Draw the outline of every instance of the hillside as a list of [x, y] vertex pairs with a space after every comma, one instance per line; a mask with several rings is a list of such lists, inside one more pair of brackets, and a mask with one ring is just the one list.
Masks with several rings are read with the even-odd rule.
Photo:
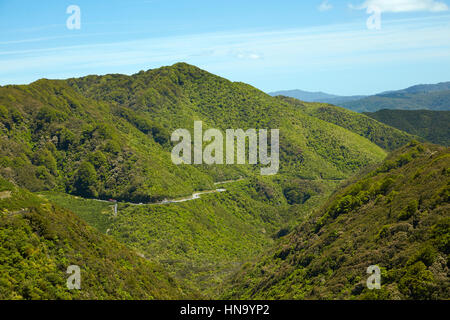
[[[442, 147], [412, 143], [390, 155], [383, 164], [343, 185], [325, 205], [285, 238], [279, 241], [278, 245], [255, 264], [247, 264], [225, 287], [224, 298], [243, 299], [449, 299], [450, 287], [449, 279], [450, 199], [450, 150]], [[368, 277], [366, 270], [370, 265], [378, 265], [381, 269], [381, 290], [368, 290], [365, 284]]]
[[309, 115], [314, 117], [339, 126], [366, 138], [377, 145], [386, 150], [392, 151], [406, 144], [417, 137], [396, 129], [390, 126], [374, 120], [367, 116], [347, 110], [343, 108], [321, 103], [307, 103], [289, 97], [279, 96], [277, 98], [294, 106]]
[[446, 146], [450, 146], [450, 111], [411, 110], [390, 110], [385, 109], [372, 113], [363, 113], [376, 120], [414, 135], [419, 136], [430, 142]]
[[384, 151], [368, 141], [340, 127], [310, 116], [246, 84], [234, 83], [184, 63], [143, 72], [131, 76], [116, 75], [96, 76], [65, 80], [40, 80], [28, 86], [8, 86], [0, 88], [0, 112], [2, 139], [0, 146], [0, 174], [33, 191], [56, 190], [87, 197], [112, 198], [146, 202], [190, 194], [196, 190], [212, 189], [213, 182], [257, 173], [257, 168], [248, 166], [174, 166], [170, 159], [171, 144], [170, 135], [173, 130], [180, 128], [192, 129], [194, 120], [202, 119], [205, 128], [215, 127], [224, 130], [230, 128], [279, 128], [281, 132], [280, 141], [280, 174], [290, 174], [307, 179], [324, 178], [344, 178], [364, 165], [380, 161], [385, 155]]
[[[90, 227], [74, 214], [30, 193], [0, 178], [0, 299], [178, 299], [199, 296], [167, 275], [163, 268], [140, 257], [136, 251], [127, 248], [111, 238]], [[79, 265], [81, 272], [81, 290], [68, 290], [66, 286], [67, 275], [66, 270], [71, 265]]]

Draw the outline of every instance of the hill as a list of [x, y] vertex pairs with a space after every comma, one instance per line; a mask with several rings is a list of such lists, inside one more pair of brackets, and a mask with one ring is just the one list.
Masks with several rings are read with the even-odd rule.
[[[0, 178], [0, 299], [179, 299], [198, 296], [169, 276], [163, 268], [140, 257], [137, 252], [126, 247], [88, 225], [74, 214], [30, 193]], [[81, 290], [68, 290], [66, 286], [68, 275], [65, 270], [71, 265], [79, 265], [81, 272]]]
[[384, 149], [391, 151], [400, 147], [406, 144], [417, 137], [396, 129], [390, 126], [377, 121], [365, 115], [359, 114], [340, 107], [322, 103], [305, 103], [299, 100], [288, 97], [281, 96], [277, 96], [277, 98], [294, 106], [300, 109], [307, 114], [314, 117], [339, 126], [364, 137]]
[[212, 189], [212, 182], [256, 173], [258, 169], [248, 166], [175, 166], [170, 159], [171, 144], [170, 133], [179, 128], [192, 129], [194, 120], [202, 119], [205, 128], [215, 127], [224, 130], [230, 128], [279, 128], [281, 132], [280, 143], [281, 165], [279, 172], [305, 178], [343, 178], [366, 164], [380, 161], [385, 155], [384, 151], [368, 141], [345, 129], [310, 116], [246, 84], [234, 83], [183, 63], [173, 66], [142, 72], [132, 76], [115, 75], [95, 76], [65, 80], [40, 80], [28, 86], [8, 86], [0, 88], [0, 110], [3, 138], [0, 147], [1, 174], [32, 191], [51, 190], [55, 189], [86, 197], [112, 198], [137, 201], [153, 201], [190, 194], [196, 190]]
[[411, 110], [390, 110], [385, 109], [372, 113], [363, 113], [376, 120], [414, 135], [419, 136], [430, 142], [446, 146], [450, 146], [450, 111]]
[[[236, 299], [449, 299], [448, 261], [450, 232], [450, 170], [450, 149], [442, 147], [412, 143], [390, 155], [383, 164], [341, 187], [322, 208], [314, 213], [292, 233], [280, 241], [276, 247], [256, 263], [246, 265], [230, 282], [222, 297]], [[371, 265], [377, 265], [381, 270], [381, 290], [370, 290], [366, 287], [367, 269]]]
[[220, 185], [226, 192], [206, 194], [199, 199], [177, 203], [170, 203], [158, 205], [146, 204], [118, 203], [118, 217], [114, 217], [110, 204], [63, 194], [45, 192], [42, 196], [66, 208], [70, 208], [92, 226], [102, 230], [120, 242], [136, 249], [151, 260], [163, 265], [171, 275], [186, 282], [192, 287], [197, 289], [207, 296], [216, 296], [219, 285], [246, 261], [252, 260], [273, 244], [274, 240], [286, 234], [314, 207], [322, 203], [335, 187], [338, 182], [330, 181], [324, 183], [295, 180], [275, 183], [268, 178], [263, 179], [253, 179]]
[[394, 92], [401, 93], [427, 93], [432, 92], [445, 91], [450, 90], [450, 82], [440, 82], [442, 83], [432, 84], [421, 84], [412, 86], [401, 90], [382, 93], [382, 94], [386, 94]]

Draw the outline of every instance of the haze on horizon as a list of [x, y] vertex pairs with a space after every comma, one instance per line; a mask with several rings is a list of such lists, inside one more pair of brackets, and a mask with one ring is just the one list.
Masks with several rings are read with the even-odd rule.
[[[246, 82], [267, 92], [292, 89], [319, 91], [340, 95], [363, 95], [404, 88], [417, 84], [450, 81], [450, 14], [447, 0], [374, 0], [284, 1], [230, 1], [219, 3], [203, 0], [186, 1], [176, 0], [89, 1], [85, 0], [67, 1], [18, 1], [0, 0], [0, 85], [29, 83], [40, 78], [66, 78], [95, 74], [118, 73], [130, 74], [179, 62], [186, 62], [234, 81]], [[81, 10], [81, 29], [69, 30], [65, 24], [70, 15], [65, 12], [69, 5], [78, 5]], [[368, 29], [366, 24], [368, 17], [367, 8], [375, 5], [381, 9], [381, 29]]]

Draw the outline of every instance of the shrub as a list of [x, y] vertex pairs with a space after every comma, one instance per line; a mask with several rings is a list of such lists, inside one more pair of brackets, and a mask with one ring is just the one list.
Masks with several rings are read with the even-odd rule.
[[423, 262], [420, 261], [410, 266], [406, 269], [406, 274], [400, 279], [399, 284], [399, 291], [403, 294], [408, 298], [417, 299], [430, 299], [433, 292], [433, 288], [432, 284], [433, 280], [433, 274], [428, 270]]

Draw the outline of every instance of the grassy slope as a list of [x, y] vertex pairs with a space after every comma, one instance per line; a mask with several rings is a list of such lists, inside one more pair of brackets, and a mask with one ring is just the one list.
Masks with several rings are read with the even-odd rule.
[[[450, 206], [449, 202], [450, 168], [450, 150], [432, 145], [416, 145], [412, 144], [394, 153], [381, 166], [339, 190], [322, 209], [318, 210], [309, 220], [299, 226], [296, 231], [284, 239], [268, 254], [256, 264], [248, 265], [235, 276], [226, 288], [224, 298], [279, 299], [381, 299], [448, 299], [450, 290], [448, 276], [449, 269]], [[377, 264], [382, 268], [382, 289], [370, 291], [365, 286], [367, 266]]]
[[389, 110], [385, 109], [372, 113], [364, 113], [368, 116], [381, 122], [404, 131], [421, 137], [430, 142], [446, 146], [450, 146], [450, 111], [411, 110]]
[[[186, 297], [195, 297], [192, 291], [184, 289], [165, 272], [163, 268], [138, 256], [137, 252], [131, 250], [109, 237], [102, 234], [88, 225], [74, 214], [11, 184], [0, 177], [0, 299], [174, 299]], [[74, 264], [81, 267], [81, 290], [70, 290], [66, 289], [67, 267]]]

